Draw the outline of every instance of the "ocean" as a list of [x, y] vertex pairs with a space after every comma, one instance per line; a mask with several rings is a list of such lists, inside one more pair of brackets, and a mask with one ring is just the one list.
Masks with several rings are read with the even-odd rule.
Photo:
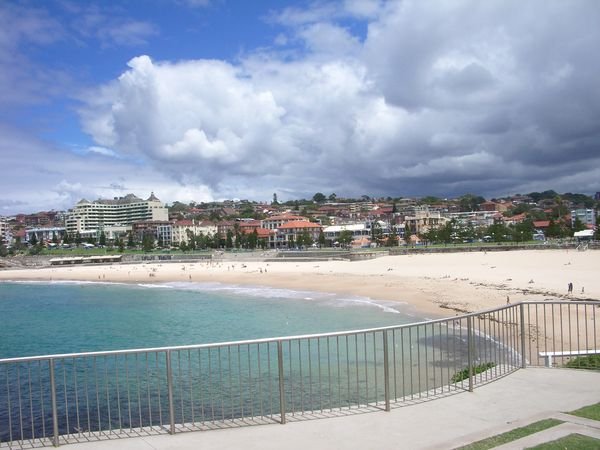
[[377, 302], [367, 298], [316, 292], [207, 283], [124, 284], [87, 282], [2, 282], [0, 286], [0, 358], [66, 353], [199, 344], [281, 336], [348, 330], [416, 322], [422, 320], [408, 305], [398, 302]]

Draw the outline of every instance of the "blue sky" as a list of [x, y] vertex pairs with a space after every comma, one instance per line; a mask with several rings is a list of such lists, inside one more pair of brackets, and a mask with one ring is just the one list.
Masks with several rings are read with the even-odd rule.
[[401, 0], [277, 1], [208, 0], [82, 1], [0, 1], [0, 215], [71, 207], [77, 200], [112, 197], [132, 192], [145, 198], [152, 191], [164, 201], [203, 201], [237, 198], [269, 201], [276, 192], [281, 200], [311, 196], [317, 191], [340, 196], [453, 196], [471, 192], [489, 197], [543, 190], [592, 193], [600, 189], [600, 59], [594, 56], [600, 43], [600, 4], [594, 0], [550, 1]]

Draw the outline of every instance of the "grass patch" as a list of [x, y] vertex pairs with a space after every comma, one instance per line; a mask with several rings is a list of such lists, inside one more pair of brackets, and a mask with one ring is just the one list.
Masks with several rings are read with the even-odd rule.
[[563, 421], [556, 419], [544, 419], [516, 429], [472, 443], [457, 450], [487, 450], [516, 440], [561, 424]]
[[569, 414], [589, 419], [594, 420], [600, 421], [600, 402], [592, 405], [586, 406], [576, 410], [568, 413]]
[[565, 364], [565, 367], [579, 369], [600, 370], [600, 354], [591, 354], [593, 355], [583, 356], [577, 357], [572, 359]]
[[[470, 369], [466, 368], [454, 374], [451, 380], [454, 384], [464, 380], [469, 378], [469, 370]], [[491, 368], [495, 367], [496, 364], [492, 362], [486, 362], [488, 363], [483, 363], [473, 367], [473, 375], [481, 373]]]
[[562, 450], [566, 449], [573, 450], [583, 450], [596, 449], [600, 448], [600, 440], [595, 438], [575, 433], [556, 440], [538, 445], [533, 447], [528, 448], [532, 450]]

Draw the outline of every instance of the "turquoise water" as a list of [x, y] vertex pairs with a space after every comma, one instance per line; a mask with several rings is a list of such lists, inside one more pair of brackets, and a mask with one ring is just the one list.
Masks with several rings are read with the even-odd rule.
[[259, 287], [250, 287], [205, 283], [172, 283], [148, 285], [132, 285], [101, 283], [47, 282], [25, 283], [8, 282], [0, 284], [0, 358], [49, 354], [184, 345], [355, 329], [407, 323], [420, 320], [409, 307], [400, 303], [375, 302], [367, 298]]

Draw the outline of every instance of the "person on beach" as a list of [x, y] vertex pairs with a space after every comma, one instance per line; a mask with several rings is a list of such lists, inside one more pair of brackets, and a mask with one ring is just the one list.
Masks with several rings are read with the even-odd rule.
[[570, 282], [568, 284], [568, 294], [572, 294], [573, 290], [573, 284], [574, 283]]

